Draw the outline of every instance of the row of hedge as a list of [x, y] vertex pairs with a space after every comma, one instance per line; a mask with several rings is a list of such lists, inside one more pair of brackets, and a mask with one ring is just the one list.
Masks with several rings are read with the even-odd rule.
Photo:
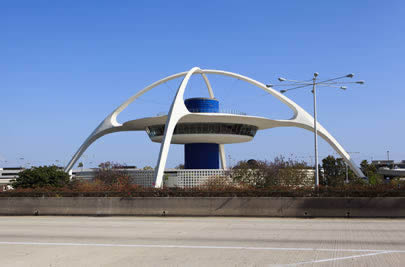
[[120, 186], [107, 188], [101, 187], [63, 187], [65, 188], [50, 187], [23, 189], [0, 192], [0, 197], [405, 197], [405, 184], [388, 185], [347, 185], [339, 187], [331, 187], [321, 186], [315, 189], [312, 187], [290, 187], [276, 186], [265, 188], [257, 188], [226, 186], [218, 186], [187, 188], [164, 188], [160, 189], [154, 188], [145, 188], [138, 186]]

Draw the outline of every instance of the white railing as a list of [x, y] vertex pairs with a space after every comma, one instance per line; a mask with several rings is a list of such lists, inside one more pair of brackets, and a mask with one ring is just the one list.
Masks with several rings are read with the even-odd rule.
[[[209, 113], [220, 113], [229, 114], [238, 115], [242, 115], [246, 116], [247, 114], [248, 113], [237, 111], [239, 110], [231, 109], [219, 109], [219, 111], [217, 112], [207, 112]], [[192, 113], [207, 113], [204, 111], [203, 111], [204, 109], [197, 108], [195, 109], [187, 109]], [[157, 116], [163, 116], [167, 115], [167, 112], [161, 112], [157, 113]]]

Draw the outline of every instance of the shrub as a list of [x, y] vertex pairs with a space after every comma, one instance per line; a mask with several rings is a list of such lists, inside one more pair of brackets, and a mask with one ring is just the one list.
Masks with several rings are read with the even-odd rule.
[[27, 169], [23, 171], [18, 174], [18, 178], [12, 182], [12, 188], [24, 188], [51, 187], [62, 187], [68, 184], [70, 178], [68, 174], [61, 170], [56, 166], [42, 166], [40, 167], [34, 167]]
[[108, 162], [101, 163], [97, 172], [95, 175], [94, 179], [95, 181], [99, 181], [107, 185], [125, 186], [130, 184], [130, 176], [127, 171], [123, 170], [123, 165], [107, 161]]
[[[320, 184], [331, 186], [343, 186], [345, 180], [346, 172], [346, 168], [344, 160], [341, 158], [336, 158], [330, 155], [328, 156], [322, 160], [322, 167], [323, 171], [321, 176], [320, 174]], [[352, 180], [353, 177], [354, 179], [354, 175], [351, 170], [348, 170], [349, 179]]]
[[220, 189], [228, 189], [232, 190], [234, 189], [236, 185], [235, 184], [229, 176], [211, 176], [213, 177], [209, 177], [203, 184], [199, 186], [200, 189], [205, 190], [212, 190], [214, 191]]
[[148, 165], [148, 166], [143, 167], [143, 170], [153, 170], [153, 168], [152, 167]]
[[263, 188], [273, 186], [303, 186], [313, 184], [312, 180], [313, 180], [312, 174], [307, 172], [309, 168], [305, 162], [300, 162], [290, 159], [286, 160], [282, 157], [277, 157], [272, 161], [259, 161], [254, 160], [244, 161], [239, 161], [237, 165], [232, 168], [232, 177], [235, 182], [244, 185], [253, 186], [259, 188]]
[[384, 183], [383, 179], [383, 175], [379, 174], [378, 175], [377, 167], [373, 164], [369, 164], [367, 160], [363, 160], [360, 164], [360, 167], [362, 171], [369, 180], [369, 183], [373, 185], [376, 184], [380, 184]]
[[114, 185], [107, 185], [99, 181], [94, 182], [82, 181], [75, 181], [64, 187], [55, 187], [19, 188], [0, 193], [0, 197], [40, 197], [44, 196], [53, 197], [73, 197], [77, 196], [84, 197], [405, 197], [405, 183], [399, 181], [395, 184], [377, 185], [345, 185], [336, 187], [326, 186], [321, 186], [317, 188], [309, 187], [274, 186], [263, 188], [258, 188], [246, 186], [241, 186], [229, 184], [225, 185], [212, 184], [208, 187], [178, 188], [146, 188], [136, 185], [132, 185], [121, 187]]

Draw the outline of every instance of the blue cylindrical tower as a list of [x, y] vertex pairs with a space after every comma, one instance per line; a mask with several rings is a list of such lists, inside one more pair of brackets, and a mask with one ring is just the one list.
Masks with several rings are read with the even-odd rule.
[[219, 102], [217, 99], [207, 98], [190, 98], [185, 100], [185, 104], [187, 108], [190, 112], [199, 113], [218, 113], [219, 111]]
[[[192, 143], [190, 144], [185, 144], [185, 148], [184, 152], [185, 158], [185, 169], [219, 169], [219, 145], [214, 143]], [[219, 104], [218, 100], [209, 98], [191, 98], [184, 101], [187, 108], [190, 112], [197, 113], [219, 113]]]

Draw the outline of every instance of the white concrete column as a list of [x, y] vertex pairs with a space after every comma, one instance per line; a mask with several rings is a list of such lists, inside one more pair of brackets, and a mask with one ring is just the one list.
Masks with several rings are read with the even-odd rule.
[[219, 144], [219, 151], [221, 163], [222, 169], [225, 170], [227, 169], [226, 160], [226, 156], [224, 146], [224, 144]]

